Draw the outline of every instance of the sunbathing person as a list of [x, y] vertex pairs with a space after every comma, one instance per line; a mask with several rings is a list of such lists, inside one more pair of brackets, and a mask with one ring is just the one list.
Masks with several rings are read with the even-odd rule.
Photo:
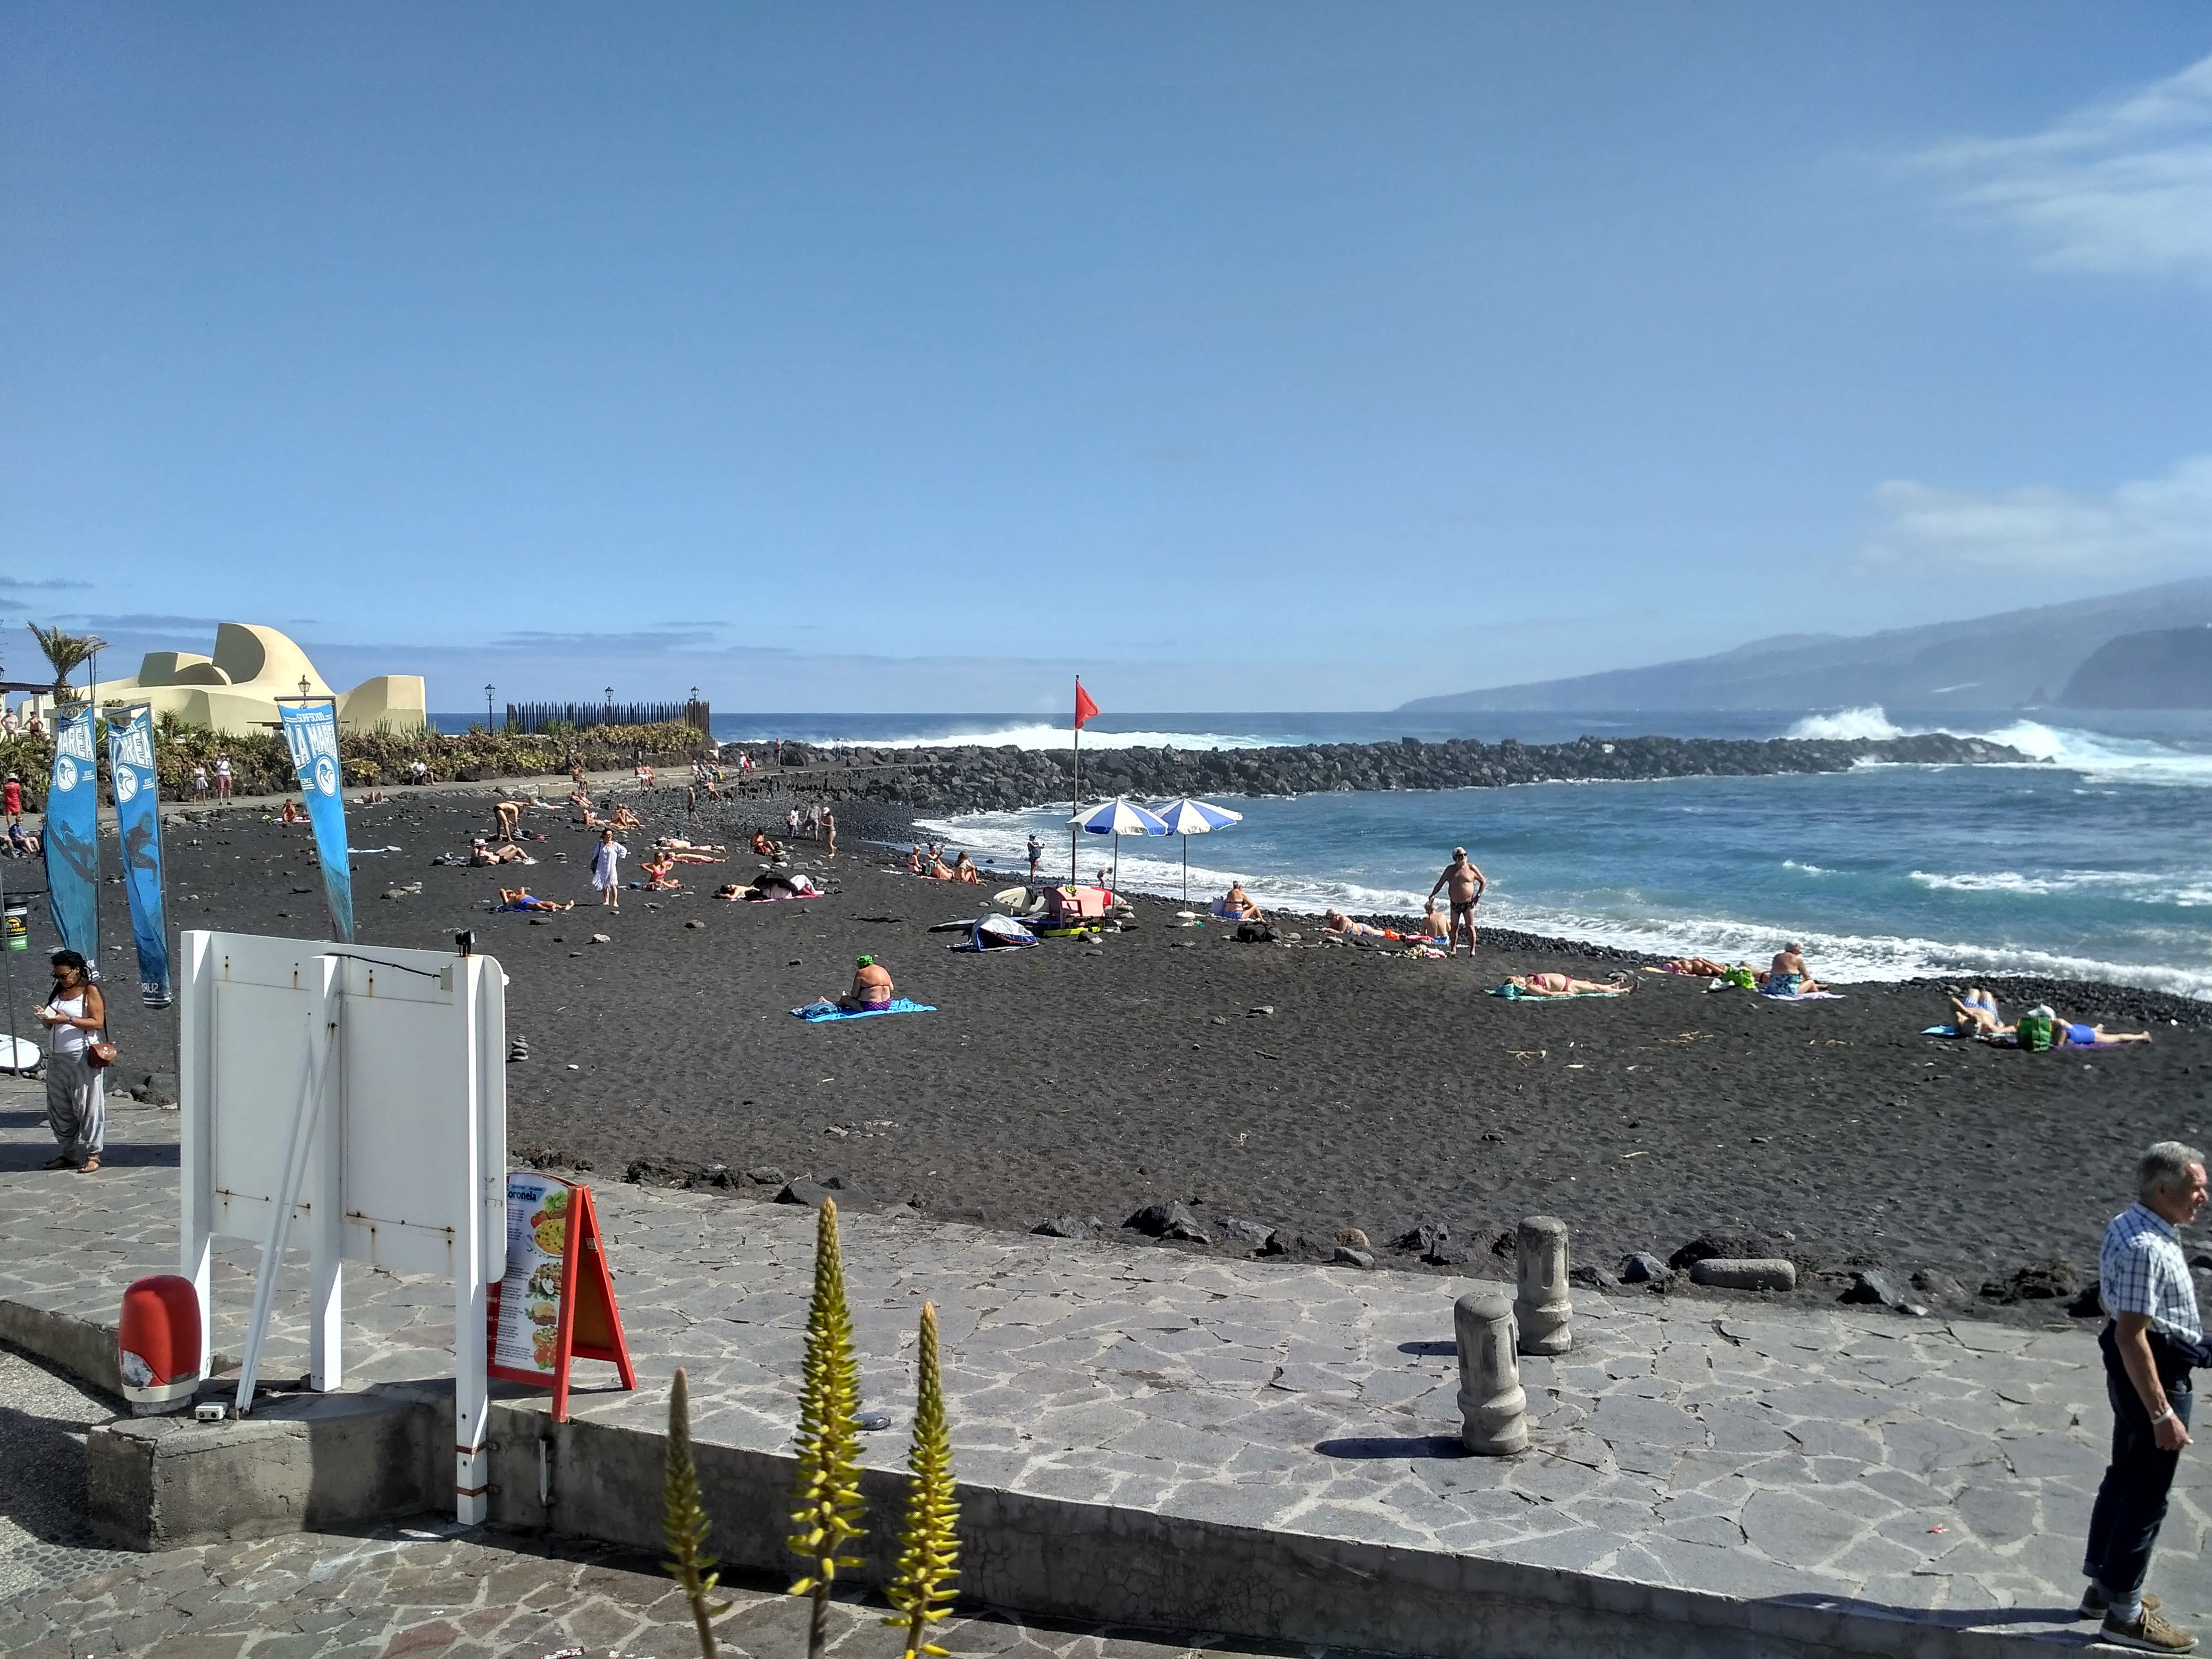
[[1635, 990], [1635, 982], [1620, 975], [1606, 982], [1583, 980], [1554, 971], [1507, 977], [1505, 984], [1517, 988], [1523, 997], [1565, 997], [1595, 995], [1626, 995]]
[[908, 874], [918, 877], [922, 874], [922, 862], [920, 844], [916, 843], [911, 847], [907, 860], [907, 867]]
[[641, 820], [627, 805], [618, 805], [606, 821], [608, 825], [617, 830], [633, 830], [644, 828]]
[[969, 856], [964, 851], [958, 854], [952, 872], [952, 878], [964, 884], [974, 884], [980, 882], [980, 872]]
[[727, 849], [722, 845], [695, 842], [683, 837], [667, 836], [656, 841], [656, 846], [672, 850], [681, 855], [687, 853], [697, 854], [724, 854]]
[[529, 861], [520, 848], [514, 845], [490, 846], [481, 837], [473, 842], [468, 860], [469, 866], [481, 867], [501, 864]]
[[513, 911], [543, 911], [556, 912], [574, 909], [575, 902], [558, 902], [547, 900], [532, 895], [526, 886], [514, 890], [500, 889], [501, 909]]
[[879, 1011], [887, 1008], [893, 999], [895, 989], [891, 977], [886, 969], [878, 964], [872, 956], [864, 955], [858, 958], [851, 991], [847, 996], [836, 1000], [836, 1006], [848, 1012]]
[[682, 883], [673, 873], [676, 860], [664, 850], [644, 862], [642, 868], [647, 890], [664, 890], [679, 888]]
[[1449, 919], [1445, 913], [1437, 908], [1432, 895], [1424, 914], [1416, 924], [1413, 932], [1414, 937], [1440, 940], [1445, 939], [1449, 933]]
[[1232, 885], [1220, 902], [1220, 914], [1226, 917], [1242, 920], [1262, 921], [1266, 919], [1261, 910], [1243, 890], [1239, 878], [1232, 880]]
[[2149, 1033], [2117, 1033], [2106, 1031], [2102, 1025], [2072, 1023], [2062, 1019], [2054, 1022], [2053, 1048], [2103, 1048], [2152, 1041]]
[[1760, 988], [1770, 995], [1811, 995], [1826, 988], [1813, 978], [1803, 957], [1802, 945], [1791, 941], [1773, 957], [1770, 972], [1759, 977]]
[[2002, 1024], [1996, 1003], [1993, 994], [1984, 989], [1969, 987], [1962, 997], [1954, 997], [1949, 1000], [1954, 1016], [1954, 1027], [1963, 1035], [1989, 1036], [2013, 1029]]
[[1701, 956], [1667, 960], [1663, 965], [1664, 972], [1714, 979], [1725, 979], [1731, 970], [1727, 965]]
[[779, 856], [779, 848], [764, 830], [757, 830], [750, 841], [750, 850], [757, 855], [772, 858]]
[[1324, 915], [1324, 929], [1330, 933], [1347, 937], [1392, 937], [1384, 929], [1356, 921], [1341, 912], [1331, 908]]
[[301, 821], [303, 816], [292, 800], [288, 798], [283, 804], [280, 820], [283, 824], [289, 825], [295, 824]]

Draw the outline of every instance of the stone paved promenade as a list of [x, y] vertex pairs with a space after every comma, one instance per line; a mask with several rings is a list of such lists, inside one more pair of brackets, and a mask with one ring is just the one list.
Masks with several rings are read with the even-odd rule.
[[[2090, 1333], [2078, 1323], [2038, 1331], [1910, 1319], [1878, 1310], [1802, 1310], [1577, 1292], [1577, 1350], [1558, 1361], [1523, 1361], [1534, 1443], [1527, 1456], [1497, 1462], [1456, 1455], [1450, 1304], [1465, 1283], [1344, 1268], [1225, 1264], [1159, 1249], [995, 1235], [891, 1213], [848, 1216], [844, 1244], [869, 1405], [893, 1413], [893, 1431], [870, 1438], [870, 1464], [892, 1468], [904, 1449], [914, 1319], [925, 1297], [939, 1308], [959, 1476], [972, 1484], [1316, 1537], [1574, 1570], [1643, 1584], [1892, 1612], [1938, 1626], [2083, 1642], [2091, 1627], [2070, 1622], [2081, 1539], [2110, 1422]], [[813, 1218], [801, 1209], [609, 1184], [597, 1192], [642, 1390], [582, 1395], [579, 1418], [658, 1428], [670, 1369], [690, 1366], [700, 1440], [764, 1451], [788, 1446]], [[120, 1112], [106, 1176], [26, 1174], [47, 1143], [27, 1109], [0, 1117], [0, 1297], [111, 1321], [116, 1290], [131, 1274], [173, 1265], [173, 1115]], [[440, 1287], [367, 1274], [349, 1279], [356, 1381], [434, 1376], [446, 1364], [451, 1322]], [[2182, 1623], [2212, 1616], [2205, 1462], [2187, 1457], [2153, 1580]], [[222, 1283], [221, 1345], [235, 1351], [246, 1282], [234, 1268]], [[301, 1368], [296, 1330], [268, 1374]]]

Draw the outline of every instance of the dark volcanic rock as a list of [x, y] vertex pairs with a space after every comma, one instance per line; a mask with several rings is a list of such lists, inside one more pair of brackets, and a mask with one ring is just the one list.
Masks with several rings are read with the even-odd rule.
[[1623, 1259], [1619, 1278], [1625, 1283], [1644, 1283], [1664, 1284], [1672, 1277], [1671, 1272], [1667, 1264], [1650, 1252], [1633, 1252]]
[[1588, 1265], [1577, 1265], [1570, 1268], [1568, 1275], [1570, 1283], [1603, 1291], [1611, 1291], [1622, 1288], [1621, 1279], [1601, 1267]]
[[1030, 1230], [1033, 1234], [1066, 1239], [1088, 1239], [1093, 1237], [1101, 1224], [1096, 1218], [1087, 1218], [1069, 1215], [1060, 1215], [1039, 1223]]
[[1255, 1249], [1264, 1247], [1273, 1230], [1264, 1224], [1237, 1218], [1220, 1218], [1216, 1224], [1218, 1230], [1225, 1237]]
[[2063, 1256], [2052, 1255], [2016, 1269], [2007, 1279], [1985, 1282], [1979, 1291], [1983, 1297], [2010, 1304], [2023, 1301], [2072, 1298], [2083, 1288], [2079, 1269]]
[[1180, 1240], [1200, 1243], [1211, 1242], [1188, 1206], [1179, 1201], [1150, 1204], [1135, 1212], [1122, 1224], [1125, 1228], [1137, 1231], [1154, 1238]]

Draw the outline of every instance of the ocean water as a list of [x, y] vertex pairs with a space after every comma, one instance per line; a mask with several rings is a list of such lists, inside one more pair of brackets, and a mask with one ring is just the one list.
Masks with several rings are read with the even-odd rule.
[[[1668, 953], [1762, 959], [1789, 939], [1802, 943], [1820, 976], [1845, 981], [1929, 974], [2027, 973], [2104, 980], [2212, 998], [2212, 720], [2193, 714], [2098, 714], [2096, 726], [2009, 714], [1942, 725], [2008, 743], [2034, 760], [2009, 767], [1861, 766], [1848, 774], [1218, 799], [1246, 816], [1234, 829], [1182, 843], [1124, 837], [1118, 847], [1121, 884], [1135, 890], [1181, 894], [1186, 850], [1194, 902], [1241, 877], [1261, 902], [1307, 910], [1403, 911], [1417, 908], [1456, 844], [1467, 846], [1492, 883], [1480, 915], [1490, 923]], [[1590, 732], [1756, 737], [1878, 736], [1938, 726], [1875, 708], [1796, 715], [1487, 716], [1471, 735], [1546, 742]], [[1389, 716], [1242, 716], [1149, 720], [1147, 738], [1194, 749], [1246, 741], [1366, 740], [1401, 735]], [[1048, 845], [1047, 869], [1066, 872], [1072, 854], [1065, 808], [951, 818], [933, 826], [950, 842], [1004, 865], [1018, 861], [1032, 830]], [[1115, 857], [1111, 839], [1085, 836], [1076, 853], [1085, 877]], [[971, 722], [972, 741], [1022, 742], [1029, 734], [1012, 721], [991, 730]]]
[[[1388, 713], [1105, 714], [1085, 728], [1085, 748], [1171, 744], [1182, 749], [1466, 737], [1538, 743], [1652, 733], [1686, 737], [1877, 737], [1929, 729], [1988, 736], [2033, 758], [2021, 767], [1934, 768], [1868, 765], [1842, 775], [1217, 799], [1246, 816], [1233, 830], [1189, 841], [1189, 892], [1199, 902], [1240, 875], [1264, 904], [1401, 912], [1416, 908], [1456, 844], [1467, 846], [1492, 883], [1480, 915], [1494, 924], [1670, 953], [1762, 958], [1790, 939], [1802, 942], [1820, 975], [1843, 980], [2014, 971], [2111, 981], [2212, 998], [2212, 713], [2006, 711], [1978, 717], [1868, 708], [1802, 713], [1510, 713], [1412, 719]], [[1070, 729], [1030, 714], [718, 714], [716, 737], [741, 743], [781, 738], [884, 746], [965, 744], [1065, 749]], [[1065, 873], [1072, 854], [1064, 807], [939, 821], [937, 834], [1003, 866], [1018, 862], [1032, 830], [1048, 844], [1047, 870]], [[1124, 837], [1118, 850], [1122, 885], [1173, 895], [1183, 890], [1182, 845]], [[1085, 836], [1075, 852], [1085, 877], [1115, 857], [1111, 840]]]

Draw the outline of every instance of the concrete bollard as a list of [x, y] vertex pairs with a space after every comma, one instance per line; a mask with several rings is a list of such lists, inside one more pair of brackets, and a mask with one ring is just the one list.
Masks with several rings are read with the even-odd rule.
[[1526, 1397], [1519, 1382], [1511, 1299], [1502, 1288], [1474, 1291], [1457, 1299], [1454, 1312], [1461, 1380], [1458, 1403], [1462, 1419], [1462, 1441], [1469, 1451], [1484, 1455], [1511, 1455], [1527, 1449]]
[[1568, 1229], [1564, 1222], [1551, 1217], [1534, 1216], [1522, 1218], [1517, 1229], [1517, 1295], [1514, 1308], [1520, 1352], [1532, 1357], [1562, 1354], [1570, 1349], [1572, 1306], [1568, 1289]]
[[1703, 1286], [1743, 1291], [1790, 1291], [1796, 1288], [1796, 1278], [1795, 1265], [1785, 1258], [1715, 1258], [1705, 1259], [1694, 1263], [1690, 1271], [1692, 1282]]

